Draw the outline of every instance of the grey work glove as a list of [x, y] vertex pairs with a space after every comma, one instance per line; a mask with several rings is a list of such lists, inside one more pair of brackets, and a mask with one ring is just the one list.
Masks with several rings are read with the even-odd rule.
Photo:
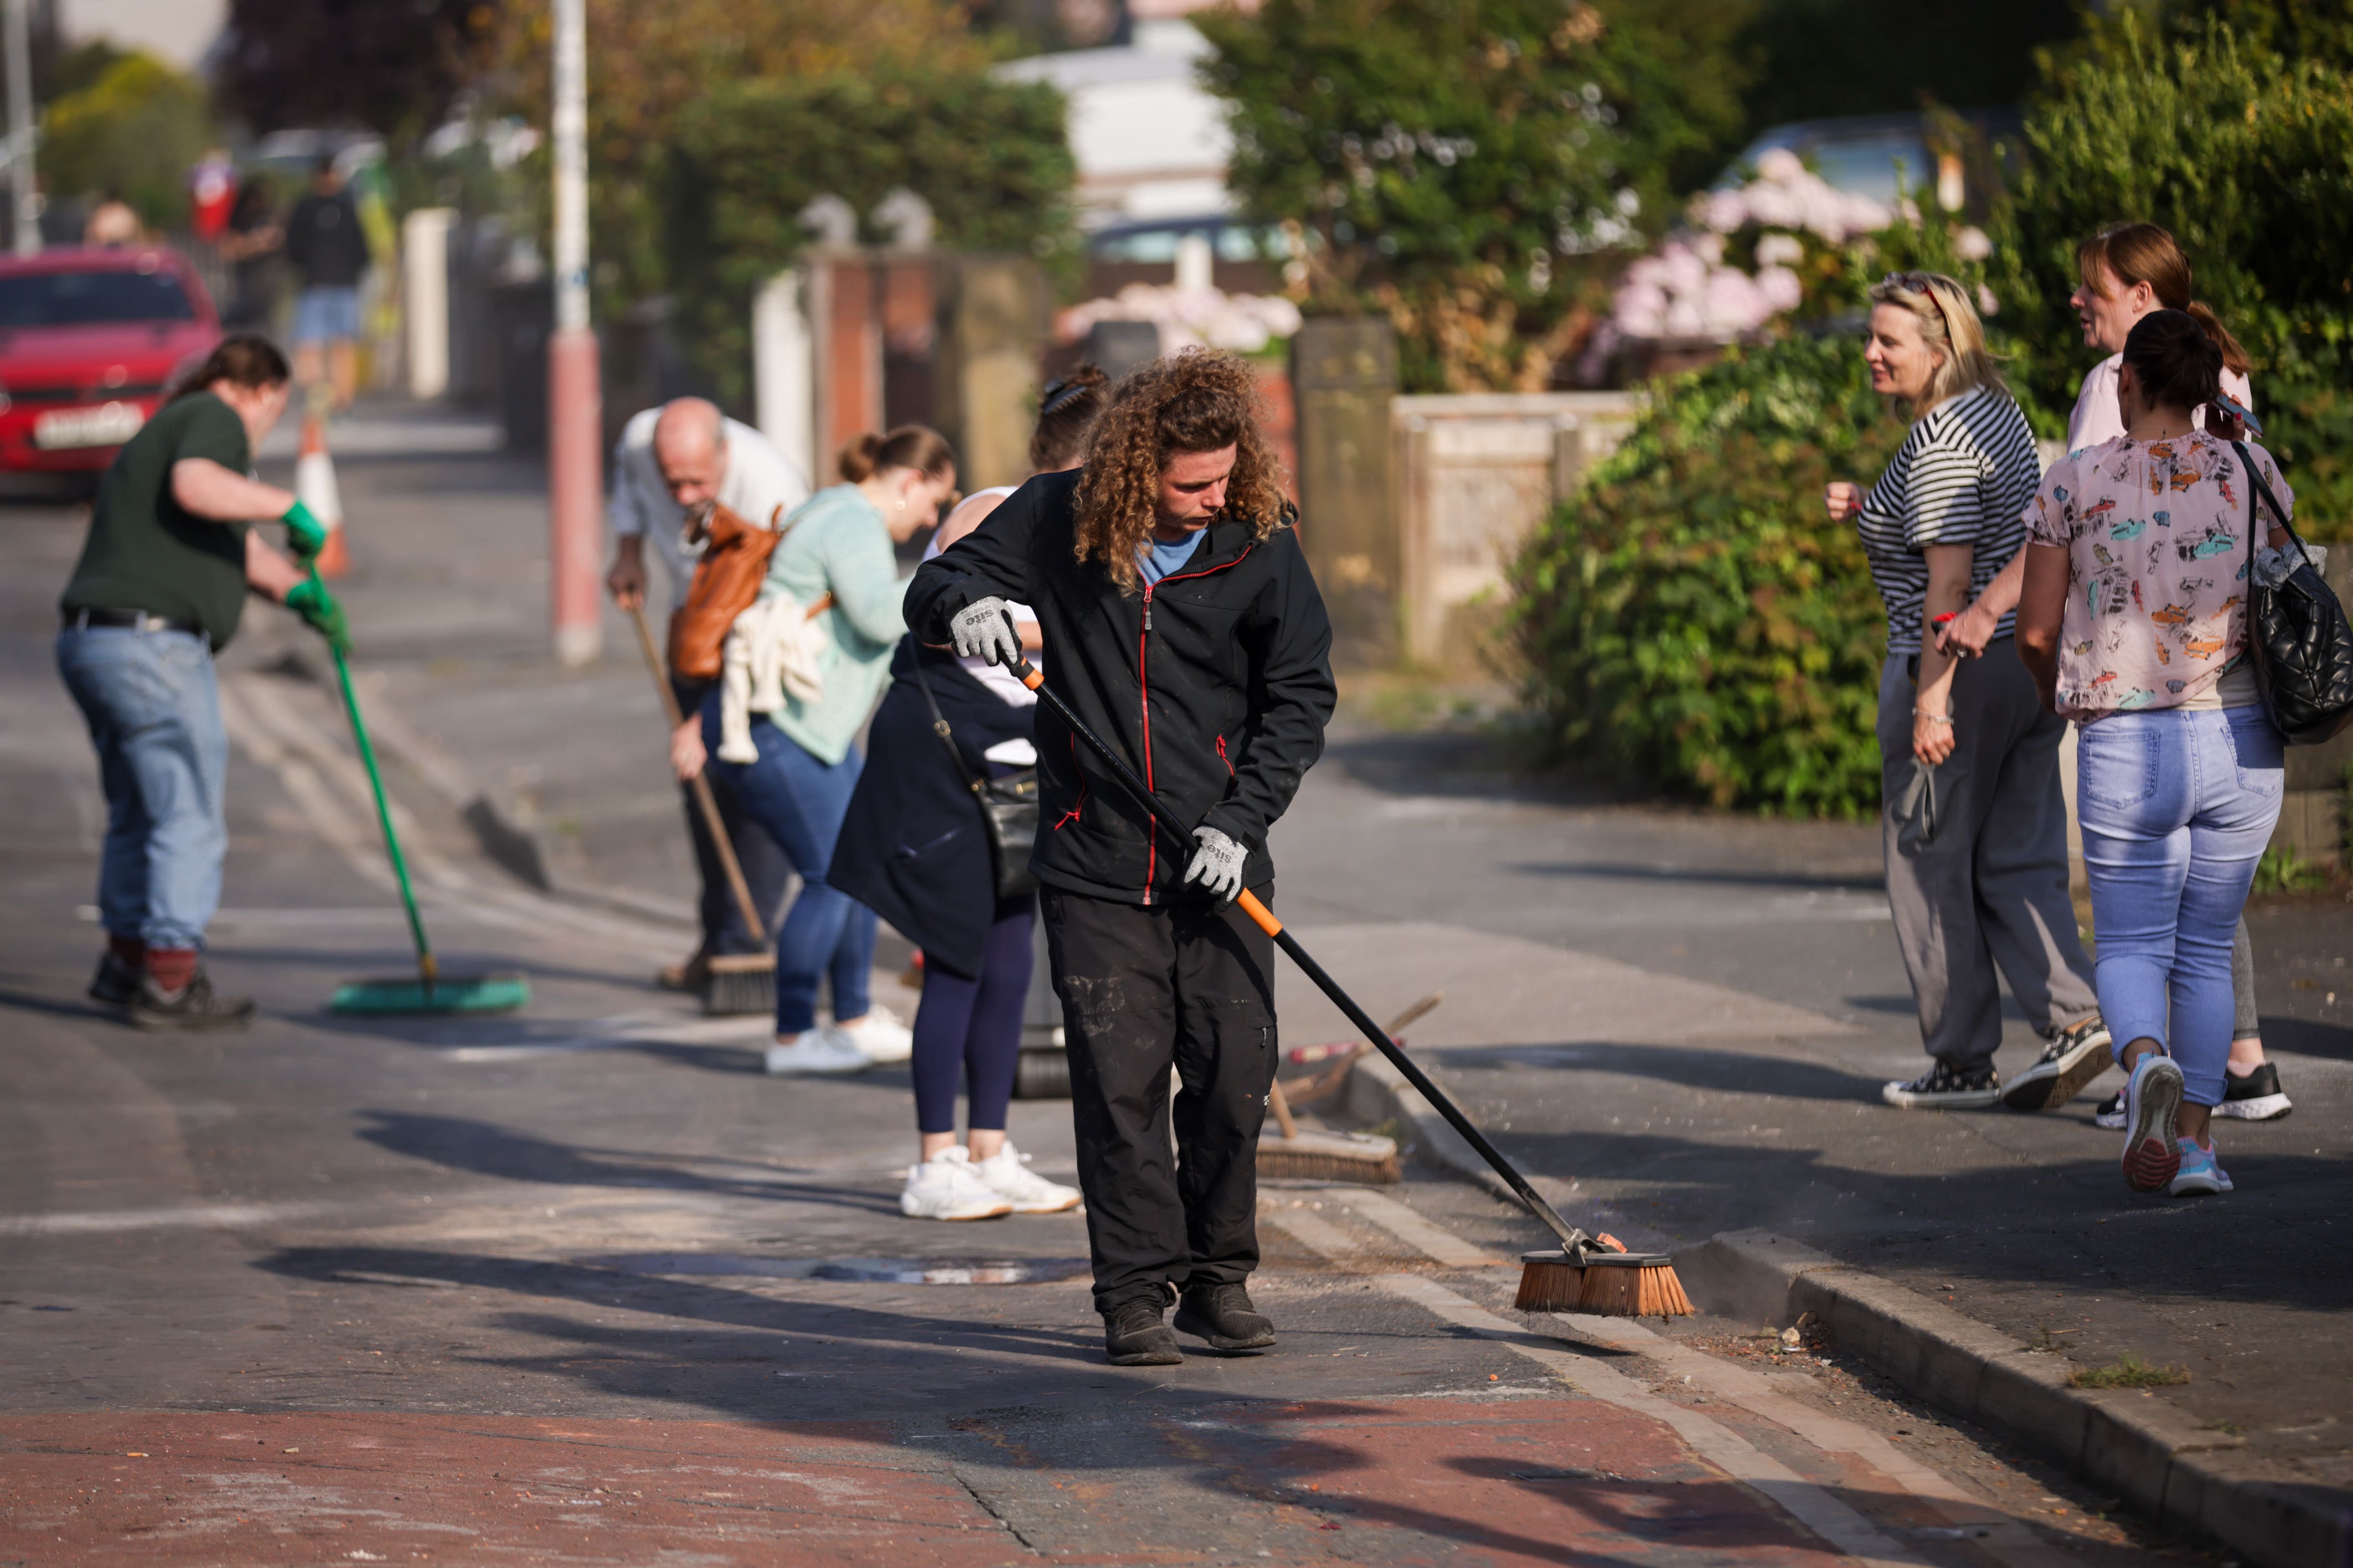
[[1008, 668], [1023, 659], [1022, 650], [1009, 617], [1009, 605], [1001, 597], [987, 596], [975, 601], [955, 615], [950, 623], [954, 649], [961, 657], [979, 657], [993, 664]]
[[1231, 904], [1241, 890], [1247, 851], [1243, 846], [1215, 828], [1202, 826], [1194, 831], [1198, 847], [1182, 879], [1186, 885], [1198, 881], [1222, 904]]

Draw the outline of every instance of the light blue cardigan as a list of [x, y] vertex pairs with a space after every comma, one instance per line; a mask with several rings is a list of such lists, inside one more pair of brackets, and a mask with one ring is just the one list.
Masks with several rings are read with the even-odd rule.
[[824, 617], [831, 645], [821, 657], [823, 693], [814, 703], [787, 697], [785, 707], [766, 716], [786, 735], [828, 765], [840, 763], [888, 680], [890, 658], [906, 629], [902, 608], [904, 590], [882, 514], [857, 488], [842, 483], [818, 491], [786, 517], [760, 595], [764, 601], [784, 591], [806, 606], [830, 591], [836, 602]]

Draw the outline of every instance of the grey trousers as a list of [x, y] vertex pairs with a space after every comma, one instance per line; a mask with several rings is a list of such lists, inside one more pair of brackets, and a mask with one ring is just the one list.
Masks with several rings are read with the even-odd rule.
[[1998, 969], [2035, 1029], [2046, 1035], [2097, 1013], [2097, 995], [2068, 892], [2065, 805], [2057, 760], [2065, 722], [2043, 707], [2009, 637], [1959, 664], [1951, 688], [1956, 749], [1934, 773], [1935, 829], [1925, 840], [1903, 804], [1915, 798], [1912, 742], [1915, 689], [1905, 656], [1891, 655], [1883, 667], [1876, 729], [1883, 757], [1883, 836], [1886, 881], [1896, 938], [1912, 984], [1925, 1049], [1962, 1072], [1989, 1066], [2002, 1037]]

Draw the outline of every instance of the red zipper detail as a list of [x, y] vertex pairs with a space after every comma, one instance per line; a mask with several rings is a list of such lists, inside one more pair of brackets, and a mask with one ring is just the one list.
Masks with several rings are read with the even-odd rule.
[[1226, 742], [1224, 737], [1219, 736], [1216, 742], [1216, 749], [1221, 762], [1227, 766], [1229, 777], [1234, 776], [1234, 769], [1228, 755]]
[[[1139, 641], [1139, 678], [1142, 745], [1147, 790], [1155, 787], [1151, 744], [1148, 681], [1148, 637], [1151, 627], [1151, 604], [1156, 587], [1167, 582], [1187, 580], [1213, 574], [1240, 564], [1254, 548], [1252, 544], [1232, 562], [1199, 571], [1162, 577], [1157, 584], [1146, 583], [1143, 588], [1143, 610]], [[1156, 873], [1157, 839], [1161, 829], [1155, 819], [1147, 822], [1147, 873], [1141, 901], [1148, 908], [1153, 902], [1153, 882]]]

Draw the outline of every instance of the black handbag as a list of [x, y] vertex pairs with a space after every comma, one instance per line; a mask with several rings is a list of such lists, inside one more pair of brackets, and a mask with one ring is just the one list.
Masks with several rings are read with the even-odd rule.
[[[2247, 574], [2249, 648], [2265, 711], [2289, 745], [2320, 744], [2333, 738], [2353, 721], [2353, 628], [2341, 604], [2311, 563], [2287, 515], [2257, 474], [2246, 446], [2233, 441], [2249, 479], [2251, 526]], [[2257, 584], [2253, 570], [2254, 553], [2263, 531], [2257, 499], [2268, 505], [2295, 546], [2299, 561], [2285, 580], [2271, 588]]]
[[909, 666], [932, 713], [933, 728], [949, 752], [954, 765], [978, 805], [989, 848], [996, 895], [999, 901], [1025, 898], [1037, 891], [1039, 884], [1029, 868], [1040, 821], [1039, 770], [1034, 764], [992, 779], [975, 776], [955, 742], [923, 672], [919, 651]]

